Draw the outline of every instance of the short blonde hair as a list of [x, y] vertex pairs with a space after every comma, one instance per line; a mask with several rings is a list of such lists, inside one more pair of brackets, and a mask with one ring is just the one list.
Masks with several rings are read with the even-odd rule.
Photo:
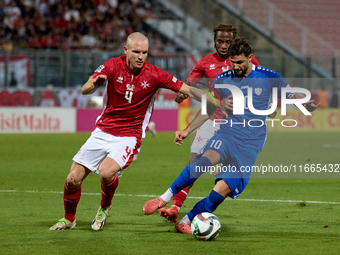
[[126, 43], [127, 48], [130, 48], [131, 44], [132, 46], [133, 41], [137, 40], [140, 41], [146, 41], [149, 46], [149, 42], [147, 37], [143, 34], [139, 32], [133, 32], [135, 33], [131, 33], [127, 38]]

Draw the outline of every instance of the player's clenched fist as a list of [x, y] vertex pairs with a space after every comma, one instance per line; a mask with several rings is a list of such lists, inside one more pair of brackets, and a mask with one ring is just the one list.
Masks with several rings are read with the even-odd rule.
[[177, 92], [175, 100], [177, 103], [182, 103], [188, 96], [183, 94], [179, 92]]
[[95, 78], [93, 83], [95, 87], [96, 88], [100, 87], [104, 85], [107, 79], [107, 76], [102, 74], [100, 75], [99, 75]]

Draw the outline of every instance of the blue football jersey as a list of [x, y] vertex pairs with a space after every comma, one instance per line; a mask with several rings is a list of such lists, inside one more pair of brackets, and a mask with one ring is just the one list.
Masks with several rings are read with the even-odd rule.
[[[271, 101], [273, 87], [277, 88], [279, 97], [282, 88], [289, 86], [287, 82], [283, 79], [281, 75], [270, 69], [260, 66], [253, 65], [250, 74], [245, 78], [237, 78], [232, 69], [218, 75], [214, 81], [213, 86], [221, 100], [222, 100], [231, 94], [231, 90], [224, 88], [216, 88], [216, 84], [224, 84], [236, 86], [241, 90], [244, 96], [244, 114], [238, 115], [228, 112], [227, 123], [221, 122], [221, 128], [219, 132], [222, 132], [229, 136], [233, 137], [243, 145], [257, 150], [262, 151], [267, 135], [267, 115], [259, 115], [252, 113], [249, 109], [248, 100], [248, 88], [251, 88], [252, 94], [252, 105], [257, 110], [267, 110]], [[290, 93], [286, 95], [289, 99], [294, 93]], [[237, 100], [234, 97], [233, 100]]]

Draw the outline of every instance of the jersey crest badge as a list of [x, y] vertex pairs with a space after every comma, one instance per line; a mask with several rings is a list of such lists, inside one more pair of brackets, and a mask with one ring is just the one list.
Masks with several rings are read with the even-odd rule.
[[222, 66], [222, 71], [225, 72], [229, 70], [231, 68], [228, 66]]
[[147, 83], [148, 82], [144, 80], [141, 84], [141, 85], [143, 88], [144, 89], [148, 88], [150, 85], [151, 84]]
[[255, 88], [255, 91], [256, 95], [260, 95], [262, 92], [262, 88]]
[[126, 85], [127, 89], [127, 90], [132, 91], [133, 91], [135, 87], [136, 86], [132, 84], [128, 84]]

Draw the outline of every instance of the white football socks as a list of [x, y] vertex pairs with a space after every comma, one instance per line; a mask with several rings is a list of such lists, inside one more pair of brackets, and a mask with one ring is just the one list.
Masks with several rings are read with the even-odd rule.
[[168, 203], [169, 203], [172, 198], [174, 195], [170, 190], [169, 188], [164, 194], [160, 196], [162, 199]]
[[179, 222], [180, 223], [184, 222], [185, 223], [189, 225], [191, 224], [191, 222], [186, 214]]

